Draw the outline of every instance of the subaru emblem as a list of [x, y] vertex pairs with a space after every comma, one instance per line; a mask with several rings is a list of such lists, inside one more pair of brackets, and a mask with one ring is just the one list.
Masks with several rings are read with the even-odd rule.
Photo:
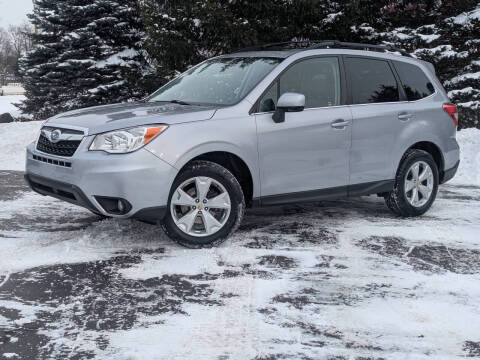
[[50, 141], [54, 143], [56, 143], [60, 140], [61, 132], [59, 129], [57, 129], [53, 131], [50, 136]]

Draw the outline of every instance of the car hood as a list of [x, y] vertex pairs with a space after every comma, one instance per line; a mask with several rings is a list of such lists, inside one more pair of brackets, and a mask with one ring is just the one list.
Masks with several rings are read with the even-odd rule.
[[113, 130], [149, 124], [175, 124], [196, 121], [212, 119], [217, 107], [209, 106], [195, 106], [158, 102], [135, 102], [100, 106], [71, 111], [57, 115], [49, 119], [45, 125], [61, 125], [88, 129], [88, 134], [96, 134]]

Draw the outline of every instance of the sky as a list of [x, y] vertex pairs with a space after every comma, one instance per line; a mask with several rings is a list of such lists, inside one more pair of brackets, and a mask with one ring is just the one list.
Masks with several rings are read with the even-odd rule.
[[5, 28], [12, 24], [18, 24], [22, 22], [27, 20], [26, 14], [32, 11], [33, 5], [32, 0], [0, 0], [0, 26]]

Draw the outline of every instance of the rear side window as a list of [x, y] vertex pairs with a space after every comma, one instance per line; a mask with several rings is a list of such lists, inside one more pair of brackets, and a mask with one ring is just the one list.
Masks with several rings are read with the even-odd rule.
[[357, 58], [347, 57], [345, 61], [347, 75], [350, 80], [351, 91], [353, 104], [379, 103], [386, 102], [392, 102], [399, 101], [399, 94], [397, 82], [389, 65], [386, 61], [374, 59]]
[[421, 99], [426, 97], [434, 93], [434, 88], [432, 84], [423, 71], [417, 66], [410, 64], [402, 62], [395, 61], [394, 64], [404, 88], [408, 101], [413, 101]]

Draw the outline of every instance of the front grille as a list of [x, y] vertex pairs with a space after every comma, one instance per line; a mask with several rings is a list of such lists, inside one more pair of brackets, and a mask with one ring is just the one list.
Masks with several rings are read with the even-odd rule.
[[66, 157], [70, 157], [74, 154], [81, 142], [81, 140], [70, 140], [60, 141], [56, 143], [51, 142], [48, 138], [41, 134], [38, 140], [37, 145], [37, 150], [38, 150], [44, 153]]

